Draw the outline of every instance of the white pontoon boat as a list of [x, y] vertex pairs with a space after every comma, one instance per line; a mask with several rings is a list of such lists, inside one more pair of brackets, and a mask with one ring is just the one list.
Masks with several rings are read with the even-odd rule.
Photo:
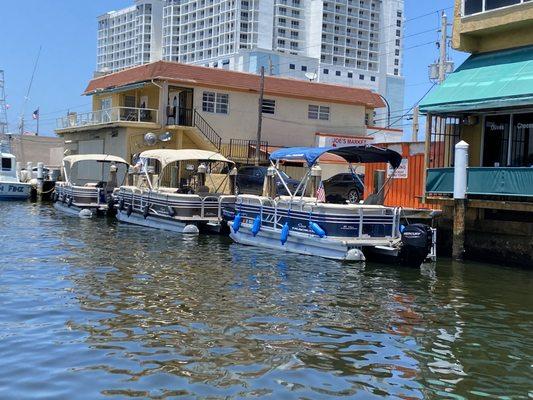
[[139, 161], [135, 167], [138, 172], [136, 176], [136, 184], [132, 186], [123, 186], [114, 194], [118, 205], [117, 218], [121, 221], [144, 226], [182, 233], [196, 234], [202, 231], [221, 231], [222, 209], [226, 207], [233, 207], [235, 201], [234, 190], [231, 176], [234, 172], [234, 163], [218, 153], [209, 151], [190, 149], [174, 150], [162, 149], [145, 151], [139, 155]]
[[[112, 207], [113, 201], [112, 194], [114, 190], [124, 183], [129, 167], [128, 163], [120, 157], [103, 154], [87, 154], [83, 155], [72, 155], [64, 158], [62, 164], [64, 181], [56, 183], [53, 199], [55, 208], [68, 213], [83, 216], [91, 216], [101, 213], [107, 213]], [[81, 214], [81, 210], [88, 210]]]
[[[285, 189], [292, 195], [278, 197], [274, 194], [270, 196], [238, 195], [232, 219], [231, 212], [224, 214], [229, 219], [230, 235], [236, 243], [268, 248], [278, 251], [284, 251], [348, 261], [364, 261], [369, 257], [406, 264], [420, 266], [431, 251], [433, 232], [428, 226], [420, 224], [401, 225], [401, 208], [366, 204], [327, 204], [314, 197], [305, 197], [294, 193], [305, 193], [308, 185], [321, 188], [313, 173], [319, 157], [325, 153], [331, 153], [344, 158], [349, 164], [355, 163], [388, 162], [395, 170], [401, 164], [401, 156], [394, 151], [370, 146], [349, 146], [351, 147], [297, 148], [279, 149], [270, 155], [271, 164], [266, 179], [265, 188], [269, 188], [268, 179], [276, 174], [282, 183], [284, 175], [279, 172], [280, 160], [307, 162], [308, 171], [293, 194], [287, 184]], [[324, 196], [317, 196], [324, 200]]]

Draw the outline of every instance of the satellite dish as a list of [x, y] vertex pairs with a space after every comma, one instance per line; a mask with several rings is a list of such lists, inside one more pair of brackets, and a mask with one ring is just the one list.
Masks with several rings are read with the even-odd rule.
[[306, 72], [305, 75], [305, 77], [311, 81], [313, 81], [317, 79], [317, 73], [313, 72]]
[[154, 133], [150, 132], [149, 132], [144, 135], [144, 141], [146, 145], [151, 146], [155, 145], [156, 144], [158, 139], [156, 135]]
[[173, 136], [172, 133], [168, 132], [167, 132], [160, 135], [159, 136], [159, 140], [162, 142], [167, 142], [171, 140]]

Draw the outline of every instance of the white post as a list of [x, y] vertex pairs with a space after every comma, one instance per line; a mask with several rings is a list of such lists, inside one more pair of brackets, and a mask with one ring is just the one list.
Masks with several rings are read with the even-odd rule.
[[466, 199], [467, 181], [468, 153], [469, 144], [464, 141], [461, 141], [455, 145], [455, 155], [454, 178], [454, 199]]
[[453, 228], [452, 251], [453, 258], [461, 261], [465, 253], [466, 219], [466, 211], [467, 203], [466, 199], [467, 183], [468, 151], [469, 145], [465, 141], [461, 141], [455, 145], [454, 187], [454, 207]]

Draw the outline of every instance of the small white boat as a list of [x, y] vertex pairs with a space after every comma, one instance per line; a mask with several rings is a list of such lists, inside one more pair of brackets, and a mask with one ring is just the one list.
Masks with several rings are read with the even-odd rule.
[[[265, 188], [274, 187], [274, 178], [276, 174], [291, 196], [276, 196], [275, 189], [270, 196], [238, 195], [232, 216], [231, 210], [224, 213], [229, 222], [231, 238], [238, 243], [266, 248], [281, 252], [290, 252], [347, 261], [364, 261], [370, 258], [415, 266], [420, 266], [432, 251], [434, 232], [430, 227], [422, 224], [401, 225], [401, 208], [370, 204], [325, 204], [325, 196], [307, 197], [296, 193], [305, 193], [308, 185], [315, 187], [310, 191], [314, 194], [321, 191], [319, 169], [314, 168], [320, 156], [326, 153], [332, 153], [345, 159], [353, 172], [352, 163], [387, 162], [395, 169], [401, 164], [401, 155], [393, 151], [370, 146], [353, 146], [340, 148], [329, 147], [323, 148], [297, 148], [279, 149], [270, 155], [271, 164], [266, 179]], [[305, 161], [309, 169], [294, 192], [284, 182], [283, 174], [279, 173], [279, 164], [280, 160], [297, 161]]]
[[0, 152], [1, 163], [0, 176], [0, 200], [24, 200], [29, 198], [31, 190], [31, 184], [27, 183], [21, 182], [16, 169], [16, 158], [13, 154]]
[[123, 184], [128, 172], [129, 164], [122, 158], [115, 156], [103, 154], [68, 155], [62, 161], [64, 181], [56, 183], [53, 199], [55, 208], [61, 211], [84, 218], [108, 212], [113, 203], [112, 193], [119, 185]]
[[169, 149], [145, 151], [139, 155], [139, 161], [135, 167], [137, 172], [135, 186], [123, 186], [116, 192], [115, 197], [118, 204], [117, 218], [119, 221], [186, 234], [197, 234], [202, 231], [221, 232], [222, 209], [234, 206], [235, 198], [231, 176], [236, 172], [233, 162], [216, 152], [192, 149], [173, 150]]

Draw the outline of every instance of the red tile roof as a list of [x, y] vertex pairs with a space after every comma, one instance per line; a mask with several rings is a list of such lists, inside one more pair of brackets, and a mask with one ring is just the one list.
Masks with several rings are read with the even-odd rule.
[[[200, 86], [248, 92], [259, 92], [260, 78], [255, 74], [231, 71], [221, 69], [171, 62], [159, 61], [131, 68], [93, 79], [89, 83], [84, 94], [92, 94], [99, 90], [110, 89], [130, 84], [155, 80], [165, 80], [171, 83], [178, 83], [193, 86]], [[268, 76], [265, 79], [265, 94], [274, 96], [309, 99], [326, 102], [360, 105], [370, 108], [377, 108], [384, 107], [384, 103], [379, 95], [367, 89], [328, 84], [307, 82], [308, 81]]]

